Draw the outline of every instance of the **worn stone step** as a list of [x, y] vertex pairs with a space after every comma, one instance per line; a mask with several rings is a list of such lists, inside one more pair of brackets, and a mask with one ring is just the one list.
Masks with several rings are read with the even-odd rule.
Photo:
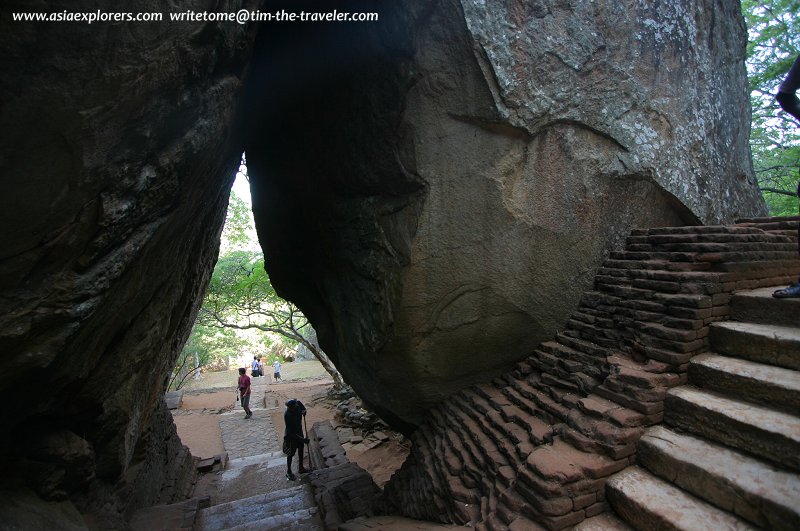
[[639, 442], [637, 464], [652, 473], [701, 498], [754, 524], [768, 529], [787, 530], [800, 529], [800, 476], [780, 469], [745, 454], [694, 436], [679, 434], [661, 425], [649, 429]]
[[343, 531], [436, 531], [450, 529], [463, 529], [463, 526], [452, 524], [443, 524], [432, 522], [418, 520], [397, 516], [372, 516], [368, 517], [359, 517], [338, 525], [337, 530]]
[[710, 342], [712, 350], [718, 353], [751, 360], [758, 362], [791, 369], [800, 370], [800, 328], [763, 324], [726, 321], [710, 324]]
[[[212, 531], [232, 528], [236, 526], [262, 520], [268, 517], [277, 517], [311, 509], [316, 510], [316, 505], [309, 486], [305, 485], [298, 486], [283, 490], [254, 496], [217, 505], [201, 510], [197, 519], [194, 529], [198, 531]], [[302, 517], [309, 516], [305, 514], [296, 516]]]
[[736, 292], [731, 301], [731, 318], [735, 321], [794, 327], [800, 327], [800, 298], [778, 299], [771, 295], [777, 289], [784, 286], [774, 286], [751, 290]]
[[586, 519], [582, 522], [574, 527], [572, 531], [633, 531], [631, 527], [614, 514], [610, 512], [606, 512]]
[[800, 372], [750, 361], [710, 353], [696, 356], [691, 360], [688, 370], [690, 381], [693, 385], [727, 394], [751, 401], [769, 405], [790, 412], [800, 412]]
[[194, 498], [173, 504], [148, 507], [137, 510], [133, 515], [128, 523], [132, 531], [150, 531], [154, 529], [192, 529], [195, 521], [200, 511], [209, 506], [210, 500], [209, 496], [201, 498]]
[[700, 500], [688, 493], [638, 467], [632, 466], [611, 477], [606, 484], [606, 499], [617, 514], [632, 527], [644, 531], [670, 530], [693, 531], [751, 530], [756, 528], [733, 515]]
[[667, 424], [737, 449], [754, 454], [784, 467], [800, 471], [800, 417], [792, 415], [751, 403], [728, 398], [711, 391], [702, 390], [689, 385], [673, 388], [666, 394], [664, 419]]
[[270, 516], [257, 520], [237, 525], [226, 529], [226, 531], [321, 531], [325, 529], [322, 522], [316, 514], [316, 509], [302, 509], [291, 513], [283, 514], [275, 516]]

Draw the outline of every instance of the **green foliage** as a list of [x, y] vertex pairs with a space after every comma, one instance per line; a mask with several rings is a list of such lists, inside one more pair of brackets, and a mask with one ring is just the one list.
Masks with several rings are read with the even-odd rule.
[[[264, 257], [257, 245], [250, 206], [232, 191], [229, 203], [225, 226], [221, 237], [220, 256], [212, 274], [206, 294], [190, 337], [173, 372], [170, 388], [179, 388], [195, 368], [195, 352], [201, 358], [200, 367], [212, 364], [217, 360], [245, 356], [261, 355], [266, 357], [265, 364], [271, 365], [276, 359], [282, 361], [292, 355], [300, 342], [310, 349], [333, 379], [335, 387], [344, 387], [344, 381], [330, 360], [320, 348], [310, 343], [305, 337], [311, 329], [308, 320], [296, 306], [278, 296], [273, 287], [264, 266]], [[240, 171], [246, 178], [248, 172], [243, 159]]]
[[236, 250], [247, 249], [254, 250], [255, 236], [255, 230], [251, 211], [249, 205], [235, 194], [235, 192], [231, 191], [224, 229], [221, 238], [221, 245], [220, 250], [223, 254]]
[[797, 211], [797, 199], [794, 195], [800, 166], [800, 124], [791, 116], [781, 110], [774, 97], [779, 85], [800, 51], [800, 0], [742, 0], [742, 7], [749, 30], [749, 40], [747, 48], [747, 62], [751, 94], [752, 117], [751, 146], [756, 177], [772, 215], [795, 215]]
[[229, 329], [255, 329], [279, 335], [270, 339], [270, 346], [274, 348], [276, 343], [287, 343], [294, 347], [299, 340], [303, 329], [308, 325], [308, 321], [297, 308], [277, 295], [264, 268], [264, 261], [261, 253], [249, 251], [234, 251], [226, 254], [219, 259], [214, 271], [199, 318], [205, 325], [225, 327]]

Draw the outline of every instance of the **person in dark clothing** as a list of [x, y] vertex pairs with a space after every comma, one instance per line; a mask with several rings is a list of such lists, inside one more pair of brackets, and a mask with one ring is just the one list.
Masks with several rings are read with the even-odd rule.
[[[798, 89], [800, 89], [800, 56], [798, 56], [781, 84], [776, 95], [776, 99], [783, 110], [791, 115], [800, 121], [800, 101], [796, 94]], [[773, 297], [780, 298], [800, 298], [800, 278], [798, 282], [777, 290], [773, 293]], [[800, 254], [800, 227], [798, 227], [798, 251]], [[800, 197], [800, 182], [798, 182], [797, 196]]]
[[795, 93], [800, 89], [800, 56], [798, 56], [781, 84], [775, 97], [783, 110], [791, 115], [800, 121], [800, 100]]
[[297, 479], [292, 472], [292, 461], [296, 451], [298, 454], [298, 475], [309, 472], [303, 467], [304, 446], [307, 441], [304, 436], [303, 432], [302, 421], [307, 411], [302, 402], [296, 399], [292, 399], [286, 402], [286, 409], [284, 414], [285, 428], [285, 435], [288, 446], [287, 461], [287, 479], [292, 480]]

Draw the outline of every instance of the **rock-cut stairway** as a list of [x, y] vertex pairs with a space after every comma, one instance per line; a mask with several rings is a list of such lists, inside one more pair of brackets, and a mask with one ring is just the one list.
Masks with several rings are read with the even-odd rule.
[[[772, 301], [766, 294], [800, 276], [797, 238], [799, 217], [746, 220], [735, 225], [658, 228], [633, 231], [623, 251], [612, 252], [596, 275], [593, 289], [586, 292], [563, 330], [500, 378], [464, 389], [432, 410], [428, 421], [414, 434], [411, 455], [385, 488], [384, 502], [394, 511], [415, 518], [466, 523], [483, 530], [630, 529], [610, 509], [615, 509], [639, 529], [733, 529], [753, 526], [799, 528], [793, 506], [800, 506], [797, 488], [798, 443], [796, 362], [799, 312], [794, 301]], [[690, 496], [720, 505], [718, 522], [706, 513], [696, 519], [688, 511]], [[750, 473], [737, 480], [732, 474]]]
[[712, 323], [710, 333], [711, 352], [694, 357], [689, 364], [687, 385], [676, 387], [667, 392], [663, 424], [649, 429], [640, 440], [636, 466], [628, 468], [612, 477], [606, 487], [607, 498], [614, 511], [636, 529], [647, 530], [659, 529], [712, 530], [760, 528], [782, 530], [800, 530], [800, 299], [777, 300], [771, 297], [772, 288], [735, 293], [731, 302], [731, 320]]

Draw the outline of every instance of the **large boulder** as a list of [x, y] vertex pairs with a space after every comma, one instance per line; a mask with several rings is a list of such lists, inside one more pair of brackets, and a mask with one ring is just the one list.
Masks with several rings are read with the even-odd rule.
[[261, 35], [248, 103], [251, 118], [247, 147], [256, 222], [271, 277], [280, 293], [298, 303], [313, 321], [325, 349], [357, 392], [397, 427], [412, 429], [429, 405], [469, 383], [498, 372], [553, 335], [567, 317], [608, 251], [620, 248], [630, 228], [725, 222], [766, 212], [754, 181], [747, 143], [750, 117], [744, 55], [746, 33], [738, 3], [713, 1], [623, 2], [420, 0], [391, 5], [363, 3], [364, 10], [380, 12], [380, 22], [274, 27]]
[[[252, 25], [187, 22], [14, 22], [10, 12], [97, 13], [97, 3], [35, 1], [5, 3], [0, 24], [0, 46], [3, 50], [0, 80], [0, 243], [0, 404], [0, 451], [7, 462], [0, 487], [22, 493], [26, 484], [42, 499], [79, 503], [81, 512], [104, 511], [113, 514], [187, 495], [191, 488], [194, 467], [162, 402], [168, 376], [189, 330], [215, 261], [230, 188], [244, 144], [234, 125], [244, 69], [254, 36]], [[174, 3], [152, 1], [135, 6], [137, 12], [161, 12], [166, 18]], [[220, 11], [236, 11], [242, 2], [217, 2]], [[17, 503], [5, 494], [0, 510]]]

